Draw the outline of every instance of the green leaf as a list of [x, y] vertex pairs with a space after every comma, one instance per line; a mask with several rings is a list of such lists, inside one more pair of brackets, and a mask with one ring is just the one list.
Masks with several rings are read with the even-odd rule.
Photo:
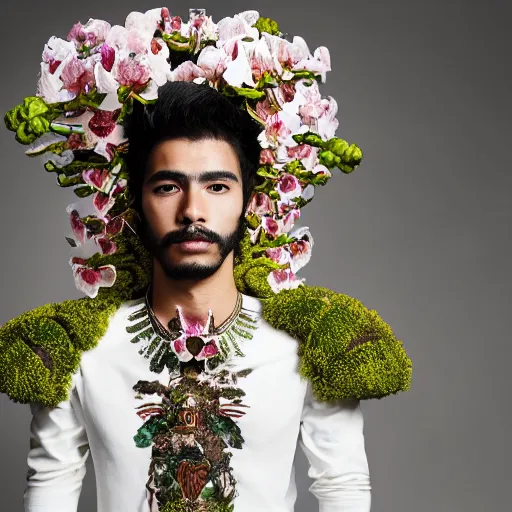
[[253, 88], [247, 88], [230, 86], [225, 88], [225, 92], [231, 95], [236, 95], [252, 99], [259, 100], [265, 97], [265, 92], [256, 90]]
[[265, 167], [263, 166], [258, 168], [257, 173], [260, 176], [268, 178], [277, 178], [278, 172], [272, 167]]
[[142, 448], [148, 447], [152, 444], [153, 438], [159, 431], [163, 430], [167, 427], [167, 423], [161, 418], [155, 417], [151, 417], [138, 430], [136, 434], [133, 438], [135, 441], [137, 447]]
[[86, 185], [88, 186], [80, 186], [72, 190], [79, 198], [84, 198], [89, 196], [94, 193], [95, 189], [93, 187]]

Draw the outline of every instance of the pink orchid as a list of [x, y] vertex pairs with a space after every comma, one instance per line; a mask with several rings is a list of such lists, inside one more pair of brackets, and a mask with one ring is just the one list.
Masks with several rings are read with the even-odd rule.
[[134, 89], [139, 90], [146, 86], [151, 77], [151, 70], [147, 59], [141, 55], [136, 55], [134, 56], [127, 56], [121, 59], [118, 64], [113, 75], [116, 80], [120, 85], [133, 87]]
[[93, 204], [96, 210], [99, 217], [103, 217], [113, 207], [115, 203], [115, 198], [110, 195], [104, 193], [100, 191], [94, 193], [93, 198]]
[[49, 69], [52, 74], [56, 72], [59, 65], [64, 62], [64, 63], [77, 55], [75, 45], [71, 42], [52, 36], [45, 45], [42, 56], [43, 62], [49, 65]]
[[217, 26], [213, 21], [212, 16], [204, 16], [202, 19], [202, 23], [198, 29], [199, 33], [199, 41], [216, 40], [218, 31]]
[[[174, 352], [178, 357], [180, 361], [185, 362], [189, 361], [194, 357], [187, 348], [187, 338], [192, 337], [199, 337], [203, 338], [209, 334], [213, 326], [213, 318], [211, 309], [209, 310], [207, 319], [204, 324], [200, 319], [190, 317], [185, 315], [181, 307], [177, 305], [177, 312], [181, 327], [181, 334], [173, 343]], [[195, 356], [198, 361], [215, 355], [218, 351], [216, 344], [214, 339], [209, 339], [208, 341], [204, 340], [205, 344], [199, 353]]]
[[283, 265], [289, 263], [291, 259], [290, 254], [284, 247], [277, 247], [273, 248], [267, 248], [265, 252], [266, 256], [278, 264]]
[[288, 212], [282, 220], [282, 229], [284, 233], [288, 233], [292, 228], [295, 222], [300, 216], [301, 210], [297, 208], [293, 208], [289, 213]]
[[231, 55], [232, 59], [227, 65], [223, 75], [224, 80], [230, 85], [234, 87], [246, 87], [244, 86], [254, 87], [255, 85], [253, 78], [251, 66], [244, 46], [246, 44], [238, 39], [234, 39], [231, 51], [227, 49], [229, 42], [224, 49], [227, 55]]
[[252, 72], [256, 81], [257, 81], [267, 72], [276, 71], [280, 76], [282, 72], [282, 68], [279, 62], [275, 62], [270, 52], [267, 42], [264, 38], [261, 38], [256, 45], [250, 61]]
[[303, 38], [295, 35], [291, 43], [290, 42], [278, 36], [265, 33], [261, 34], [265, 39], [272, 55], [273, 55], [277, 65], [280, 64], [287, 68], [292, 68], [294, 65], [310, 55], [307, 45]]
[[77, 210], [72, 207], [74, 206], [70, 205], [67, 207], [67, 211], [69, 218], [75, 241], [79, 246], [84, 244], [87, 238], [87, 231], [86, 227], [81, 218]]
[[254, 39], [256, 42], [259, 38], [259, 32], [257, 28], [253, 26], [260, 16], [257, 11], [251, 10], [253, 11], [245, 11], [234, 15], [234, 18], [226, 17], [220, 20], [217, 24], [218, 38], [217, 43], [217, 47], [222, 47], [229, 41], [235, 39], [242, 39], [248, 37]]
[[279, 223], [272, 217], [268, 216], [264, 216], [261, 220], [261, 226], [269, 235], [276, 236], [281, 233], [281, 227]]
[[326, 72], [331, 70], [331, 64], [329, 50], [323, 46], [316, 49], [313, 56], [309, 55], [305, 58], [302, 59], [293, 66], [293, 70], [307, 70], [315, 73], [320, 74], [322, 83], [326, 82]]
[[111, 27], [111, 25], [106, 21], [94, 19], [89, 19], [87, 23], [83, 26], [79, 21], [74, 25], [68, 35], [67, 39], [75, 44], [78, 51], [84, 46], [90, 48], [97, 46], [105, 40]]
[[219, 353], [219, 350], [215, 342], [216, 341], [212, 339], [211, 341], [204, 345], [204, 346], [200, 353], [196, 356], [197, 361], [198, 360], [207, 359], [212, 357]]
[[274, 147], [282, 143], [290, 136], [292, 132], [286, 124], [285, 119], [281, 117], [282, 112], [275, 113], [267, 119], [267, 125], [258, 138], [260, 144], [263, 148]]
[[86, 184], [88, 184], [93, 187], [100, 191], [104, 190], [104, 189], [110, 178], [110, 173], [108, 169], [87, 169], [82, 172], [82, 178]]
[[70, 263], [72, 269], [76, 287], [91, 298], [95, 298], [100, 287], [111, 287], [115, 283], [116, 277], [116, 271], [114, 265], [107, 265], [99, 267], [96, 269], [89, 267], [83, 259], [77, 258], [71, 258]]
[[102, 238], [97, 238], [96, 241], [98, 244], [100, 248], [103, 255], [110, 255], [115, 253], [117, 249], [117, 247], [114, 241], [107, 237], [100, 237]]
[[143, 13], [135, 11], [131, 12], [126, 18], [124, 26], [131, 35], [136, 36], [134, 35], [140, 36], [141, 39], [145, 41], [145, 48], [148, 48], [148, 43], [153, 37], [156, 30], [160, 27], [162, 20], [162, 8], [154, 8]]
[[295, 86], [291, 83], [284, 82], [279, 85], [275, 90], [274, 88], [274, 94], [277, 102], [282, 106], [293, 101], [295, 97]]
[[203, 49], [200, 54], [197, 61], [197, 65], [204, 71], [204, 75], [210, 82], [214, 82], [223, 75], [222, 74], [226, 68], [229, 59], [223, 50], [210, 45]]
[[302, 161], [306, 160], [306, 159], [310, 158], [316, 148], [307, 144], [299, 144], [296, 146], [287, 148], [288, 156], [292, 159], [298, 159]]
[[182, 23], [181, 17], [177, 16], [171, 16], [169, 9], [165, 7], [161, 9], [161, 13], [162, 23], [161, 27], [163, 31], [168, 34], [172, 34], [173, 32], [180, 31]]
[[260, 152], [260, 156], [259, 163], [262, 165], [272, 165], [274, 164], [276, 160], [274, 154], [274, 152], [270, 149], [264, 149]]
[[76, 56], [67, 62], [63, 69], [60, 77], [64, 88], [76, 96], [82, 92], [86, 94], [90, 92], [94, 86], [95, 82], [94, 73], [94, 68], [95, 64], [94, 60], [90, 58], [84, 59], [78, 59]]
[[115, 122], [119, 111], [103, 111], [99, 109], [94, 112], [88, 111], [75, 118], [69, 118], [63, 117], [56, 120], [59, 124], [66, 125], [82, 126], [84, 133], [84, 141], [87, 148], [92, 149], [97, 153], [103, 156], [110, 161], [114, 155], [112, 150], [127, 140], [124, 136], [124, 128]]
[[115, 195], [125, 190], [127, 183], [126, 179], [121, 179], [114, 183], [114, 178], [112, 174], [109, 175], [109, 181], [104, 186], [103, 191], [96, 192], [93, 196], [93, 204], [96, 210], [98, 217], [103, 218], [114, 205], [116, 201]]
[[71, 42], [65, 41], [59, 38], [51, 37], [45, 47], [43, 53], [43, 58], [41, 64], [41, 71], [37, 86], [37, 95], [41, 97], [48, 103], [66, 102], [75, 98], [76, 94], [62, 87], [64, 86], [61, 76], [63, 70], [69, 62], [73, 60], [77, 55], [75, 45]]
[[338, 121], [335, 117], [337, 113], [338, 108], [336, 100], [333, 97], [329, 96], [327, 100], [327, 105], [325, 110], [322, 116], [318, 119], [317, 124], [317, 131], [320, 136], [324, 139], [329, 139], [335, 136], [335, 132], [339, 125]]
[[314, 243], [311, 233], [308, 227], [300, 227], [289, 234], [297, 240], [288, 245], [288, 250], [290, 254], [290, 267], [293, 273], [296, 273], [308, 263], [311, 257], [312, 248]]
[[120, 215], [112, 218], [107, 214], [105, 217], [106, 223], [105, 230], [105, 234], [112, 237], [120, 233], [123, 229], [126, 222], [124, 218]]
[[175, 68], [172, 72], [172, 81], [192, 81], [197, 78], [206, 77], [206, 73], [202, 68], [190, 61], [186, 61]]
[[173, 344], [175, 352], [178, 354], [181, 354], [185, 352], [186, 350], [185, 341], [181, 338], [177, 338], [179, 339], [174, 340]]
[[276, 189], [280, 196], [280, 201], [284, 203], [291, 203], [294, 198], [300, 197], [302, 192], [302, 188], [299, 181], [297, 177], [288, 173], [282, 173], [277, 181], [277, 185]]
[[212, 313], [210, 308], [208, 315], [207, 321], [203, 324], [200, 319], [191, 317], [184, 314], [182, 308], [179, 306], [177, 306], [178, 315], [183, 333], [187, 336], [199, 336], [203, 335], [208, 334], [212, 320]]
[[305, 279], [304, 278], [300, 279], [297, 278], [290, 268], [280, 269], [273, 271], [268, 275], [267, 280], [270, 286], [274, 293], [278, 293], [284, 289], [293, 289], [299, 286], [304, 283]]
[[100, 53], [101, 57], [101, 64], [105, 71], [109, 72], [111, 71], [115, 61], [115, 51], [112, 47], [105, 43], [101, 47]]
[[260, 118], [262, 122], [266, 122], [267, 118], [272, 115], [276, 113], [275, 109], [269, 102], [268, 97], [263, 100], [259, 101], [256, 105], [256, 115]]
[[267, 194], [260, 192], [256, 192], [252, 197], [247, 209], [247, 213], [253, 213], [260, 216], [271, 214], [273, 210], [272, 206], [272, 202], [270, 198]]

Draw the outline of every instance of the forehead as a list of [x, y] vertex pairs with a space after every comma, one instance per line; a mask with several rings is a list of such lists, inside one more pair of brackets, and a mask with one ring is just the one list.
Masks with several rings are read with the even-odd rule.
[[241, 173], [239, 159], [233, 147], [227, 142], [223, 140], [211, 139], [192, 140], [188, 139], [174, 139], [160, 142], [153, 149], [149, 155], [147, 170], [147, 177], [160, 170], [165, 169], [178, 170], [191, 175], [210, 170], [226, 170], [234, 173], [241, 178]]

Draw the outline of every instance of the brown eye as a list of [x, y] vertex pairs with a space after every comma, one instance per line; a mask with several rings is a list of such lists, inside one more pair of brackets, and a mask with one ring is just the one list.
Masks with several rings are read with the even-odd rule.
[[177, 188], [176, 185], [172, 184], [165, 184], [167, 185], [162, 185], [154, 189], [154, 192], [157, 193], [166, 193], [173, 192], [172, 187]]
[[[228, 189], [230, 188], [223, 184], [215, 184], [210, 187], [211, 188], [212, 188], [214, 192], [222, 192], [223, 189], [230, 190]], [[213, 188], [215, 187], [216, 189]]]

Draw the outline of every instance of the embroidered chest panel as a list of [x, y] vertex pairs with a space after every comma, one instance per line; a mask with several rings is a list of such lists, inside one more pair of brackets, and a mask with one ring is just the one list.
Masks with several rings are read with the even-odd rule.
[[133, 437], [137, 447], [152, 447], [151, 459], [146, 486], [150, 510], [164, 512], [221, 512], [233, 510], [233, 500], [237, 495], [236, 482], [230, 462], [232, 455], [231, 449], [241, 449], [245, 441], [236, 420], [244, 415], [248, 407], [243, 401], [245, 394], [238, 386], [238, 381], [250, 373], [251, 369], [235, 372], [230, 369], [229, 359], [234, 355], [244, 356], [240, 346], [243, 339], [251, 339], [258, 320], [257, 316], [241, 310], [241, 295], [234, 313], [225, 328], [214, 329], [211, 311], [204, 326], [185, 317], [179, 307], [176, 317], [169, 322], [169, 331], [165, 330], [155, 318], [147, 301], [128, 317], [130, 324], [125, 330], [134, 335], [131, 341], [140, 345], [139, 353], [149, 360], [150, 370], [159, 374], [168, 367], [170, 378], [167, 386], [158, 381], [138, 381], [133, 388], [143, 402], [135, 412], [144, 422]]

